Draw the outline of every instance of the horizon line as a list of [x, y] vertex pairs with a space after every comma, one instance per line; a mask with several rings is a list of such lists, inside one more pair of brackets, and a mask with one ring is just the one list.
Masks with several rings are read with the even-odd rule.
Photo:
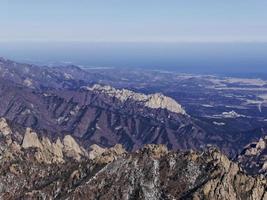
[[209, 40], [160, 40], [69, 40], [41, 39], [10, 39], [6, 40], [0, 39], [0, 43], [49, 43], [98, 43], [267, 43], [267, 39], [260, 40], [258, 39], [245, 40], [243, 39], [235, 39], [215, 40], [217, 39]]

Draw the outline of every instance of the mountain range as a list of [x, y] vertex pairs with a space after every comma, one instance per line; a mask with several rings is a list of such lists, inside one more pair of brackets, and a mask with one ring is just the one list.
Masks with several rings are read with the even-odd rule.
[[118, 80], [109, 73], [100, 73], [93, 70], [85, 70], [75, 66], [47, 67], [19, 63], [2, 58], [0, 60], [0, 101], [2, 102], [0, 106], [0, 116], [4, 117], [15, 123], [38, 130], [40, 134], [48, 135], [51, 139], [58, 136], [62, 137], [69, 133], [87, 147], [94, 143], [104, 147], [111, 147], [118, 143], [122, 144], [127, 150], [135, 150], [146, 144], [164, 144], [171, 149], [198, 149], [208, 144], [216, 145], [225, 153], [233, 157], [242, 150], [244, 146], [251, 142], [260, 138], [265, 134], [264, 129], [255, 130], [253, 135], [244, 132], [240, 133], [221, 132], [218, 126], [210, 125], [207, 121], [200, 118], [191, 116], [178, 101], [161, 93], [152, 93], [148, 94], [141, 93], [132, 88], [127, 89], [118, 87]]

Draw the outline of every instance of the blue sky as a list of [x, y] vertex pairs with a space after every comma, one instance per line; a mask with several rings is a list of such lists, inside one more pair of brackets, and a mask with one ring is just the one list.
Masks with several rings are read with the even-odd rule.
[[86, 41], [93, 42], [97, 41], [120, 42], [126, 41], [133, 42], [203, 42], [219, 42], [238, 41], [249, 42], [254, 41], [263, 42], [267, 42], [267, 0], [261, 0], [165, 0], [67, 0], [46, 0], [42, 1], [34, 0], [0, 0], [0, 41]]

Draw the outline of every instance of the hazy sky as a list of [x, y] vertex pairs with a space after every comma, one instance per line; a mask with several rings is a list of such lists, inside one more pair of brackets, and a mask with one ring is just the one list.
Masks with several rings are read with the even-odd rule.
[[267, 41], [267, 0], [171, 0], [67, 0], [0, 0], [0, 41], [7, 41], [33, 40], [50, 41], [109, 41], [113, 42], [122, 41], [137, 41], [141, 42], [146, 41], [215, 41], [219, 42], [230, 41]]

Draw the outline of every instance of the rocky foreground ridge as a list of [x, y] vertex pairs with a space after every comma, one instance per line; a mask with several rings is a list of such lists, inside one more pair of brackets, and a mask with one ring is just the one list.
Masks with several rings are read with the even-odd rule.
[[267, 136], [263, 138], [261, 138], [257, 141], [251, 143], [247, 145], [246, 146], [242, 152], [237, 156], [237, 160], [240, 164], [248, 173], [253, 174], [264, 174], [266, 177], [267, 173]]
[[99, 199], [196, 199], [254, 199], [267, 199], [267, 179], [264, 175], [254, 176], [247, 175], [236, 163], [231, 161], [217, 149], [209, 146], [201, 151], [170, 151], [163, 145], [147, 145], [140, 149], [131, 153], [124, 150], [120, 144], [110, 148], [103, 148], [94, 144], [87, 149], [83, 148], [72, 136], [68, 135], [52, 140], [45, 136], [40, 136], [32, 129], [22, 129], [11, 126], [5, 119], [0, 118], [0, 199]]

